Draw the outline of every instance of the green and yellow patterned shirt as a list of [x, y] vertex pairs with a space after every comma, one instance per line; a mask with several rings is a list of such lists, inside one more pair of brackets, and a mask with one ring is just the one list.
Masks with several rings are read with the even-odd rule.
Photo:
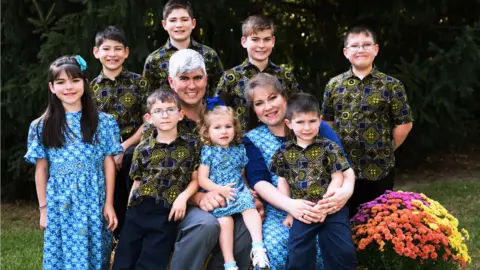
[[94, 95], [93, 96], [99, 110], [112, 115], [117, 122], [120, 128], [120, 134], [123, 140], [130, 138], [143, 123], [143, 114], [148, 92], [147, 94], [148, 85], [146, 80], [141, 75], [127, 71], [124, 67], [120, 74], [113, 80], [104, 76], [103, 71], [90, 83], [90, 87]]
[[260, 71], [258, 67], [250, 63], [248, 57], [242, 64], [224, 72], [216, 89], [216, 95], [220, 97], [226, 104], [228, 106], [235, 108], [236, 114], [242, 125], [242, 127], [245, 127], [248, 121], [247, 102], [244, 92], [248, 81], [256, 75], [261, 72], [276, 76], [280, 82], [285, 87], [287, 95], [289, 94], [300, 91], [299, 85], [294, 76], [291, 70], [282, 67], [275, 64], [270, 61], [264, 71]]
[[290, 186], [292, 197], [296, 199], [305, 199], [316, 203], [321, 200], [326, 191], [331, 180], [331, 176], [334, 172], [347, 170], [350, 166], [346, 158], [337, 144], [329, 139], [317, 136], [313, 142], [308, 147], [304, 148], [296, 144], [295, 139], [289, 140], [276, 151], [271, 161], [270, 170], [275, 173], [280, 177], [284, 177]]
[[154, 198], [157, 203], [163, 203], [164, 207], [170, 208], [174, 201], [182, 191], [183, 192], [191, 181], [192, 173], [197, 169], [199, 157], [199, 152], [197, 140], [192, 140], [189, 136], [179, 135], [174, 141], [169, 144], [160, 143], [156, 141], [157, 130], [155, 130], [149, 138], [137, 145], [134, 151], [132, 165], [130, 171], [130, 177], [135, 181], [141, 181], [140, 185], [133, 193], [128, 206], [135, 206], [147, 198]]
[[[150, 85], [150, 93], [164, 86], [169, 86], [168, 79], [168, 71], [169, 61], [171, 57], [178, 49], [171, 44], [170, 39], [168, 39], [165, 45], [151, 53], [147, 58], [144, 67], [143, 75], [148, 81]], [[192, 49], [200, 53], [204, 57], [206, 69], [208, 76], [208, 80], [206, 90], [206, 94], [209, 98], [213, 96], [215, 87], [218, 83], [221, 75], [224, 72], [222, 63], [215, 50], [205, 45], [199, 43], [192, 39], [188, 49]]]
[[409, 123], [413, 121], [412, 114], [403, 84], [399, 80], [380, 72], [375, 67], [372, 72], [362, 80], [355, 76], [351, 70], [332, 78], [326, 86], [322, 108], [324, 121], [334, 121], [333, 127], [342, 142], [345, 152], [352, 163], [357, 178], [376, 181], [382, 179], [393, 169], [395, 163], [394, 150], [393, 129], [398, 125]]

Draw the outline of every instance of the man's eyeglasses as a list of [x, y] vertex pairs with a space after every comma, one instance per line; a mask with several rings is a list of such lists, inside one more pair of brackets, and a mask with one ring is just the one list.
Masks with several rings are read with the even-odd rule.
[[175, 114], [179, 112], [178, 108], [169, 108], [165, 110], [160, 109], [156, 109], [154, 110], [149, 114], [163, 116], [165, 112], [168, 116], [176, 115]]
[[358, 52], [360, 49], [361, 48], [366, 51], [369, 51], [373, 49], [375, 44], [373, 43], [364, 43], [366, 44], [358, 45], [348, 46], [347, 49], [352, 52]]

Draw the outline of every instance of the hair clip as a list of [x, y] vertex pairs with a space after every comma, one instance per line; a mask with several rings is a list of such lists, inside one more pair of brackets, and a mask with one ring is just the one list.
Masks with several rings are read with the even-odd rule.
[[209, 111], [214, 110], [212, 109], [216, 106], [220, 106], [221, 105], [225, 106], [225, 103], [220, 99], [217, 97], [213, 97], [215, 98], [207, 98], [206, 103], [206, 109]]
[[75, 58], [77, 62], [80, 66], [80, 68], [83, 72], [84, 71], [87, 69], [87, 64], [85, 60], [79, 55], [76, 55]]

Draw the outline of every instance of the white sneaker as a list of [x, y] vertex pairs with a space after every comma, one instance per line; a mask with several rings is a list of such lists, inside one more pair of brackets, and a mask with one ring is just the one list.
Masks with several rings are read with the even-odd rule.
[[270, 263], [266, 253], [266, 249], [264, 248], [258, 247], [252, 249], [251, 252], [250, 256], [252, 260], [252, 266], [255, 268], [265, 268], [269, 269], [270, 267]]
[[225, 268], [225, 270], [238, 270], [240, 269], [236, 266], [228, 268]]

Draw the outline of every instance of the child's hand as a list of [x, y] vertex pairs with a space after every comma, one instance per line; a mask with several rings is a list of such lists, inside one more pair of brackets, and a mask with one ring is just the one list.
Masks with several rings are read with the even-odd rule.
[[291, 228], [293, 224], [293, 216], [289, 214], [288, 214], [284, 221], [282, 223], [283, 225], [288, 227]]
[[175, 200], [172, 206], [171, 210], [169, 214], [168, 220], [171, 221], [174, 216], [174, 222], [181, 221], [185, 217], [188, 197], [187, 199], [183, 193], [181, 193]]
[[116, 214], [114, 210], [113, 205], [105, 205], [104, 209], [103, 210], [103, 215], [108, 224], [107, 230], [114, 231], [118, 225], [118, 220]]
[[46, 229], [47, 225], [47, 208], [45, 207], [40, 210], [40, 227], [43, 232]]
[[227, 204], [229, 204], [230, 201], [234, 201], [236, 196], [237, 189], [236, 189], [232, 187], [236, 184], [235, 183], [231, 183], [221, 187], [219, 191], [220, 191], [219, 193], [227, 200]]
[[122, 165], [123, 158], [124, 156], [124, 152], [120, 152], [120, 153], [114, 156], [114, 159], [117, 172], [118, 171], [121, 169]]

